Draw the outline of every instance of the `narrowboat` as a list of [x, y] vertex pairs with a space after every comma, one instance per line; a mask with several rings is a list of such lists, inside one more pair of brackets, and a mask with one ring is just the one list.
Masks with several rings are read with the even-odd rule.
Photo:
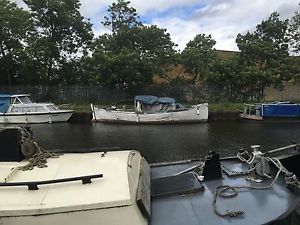
[[241, 113], [241, 117], [242, 119], [255, 120], [260, 121], [270, 119], [300, 119], [300, 104], [293, 103], [289, 102], [273, 102], [269, 103], [264, 103], [248, 104], [244, 104], [244, 109], [242, 115]]
[[31, 134], [27, 128], [1, 128], [0, 135], [0, 221], [1, 225], [37, 225], [41, 224], [104, 225], [110, 224], [119, 225], [188, 225], [211, 224], [229, 225], [242, 224], [248, 225], [261, 224], [275, 224], [287, 218], [298, 210], [297, 205], [300, 199], [299, 165], [300, 159], [299, 143], [268, 151], [262, 152], [256, 144], [250, 151], [239, 151], [235, 157], [222, 158], [215, 152], [211, 152], [202, 160], [191, 160], [176, 162], [161, 163], [149, 165], [139, 152], [134, 150], [108, 151], [101, 149], [95, 149], [81, 153], [77, 151], [59, 151], [53, 152], [47, 151], [33, 141]]

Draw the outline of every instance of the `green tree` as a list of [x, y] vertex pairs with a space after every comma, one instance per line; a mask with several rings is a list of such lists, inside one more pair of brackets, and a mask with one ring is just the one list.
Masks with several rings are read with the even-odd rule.
[[[296, 53], [300, 53], [300, 11], [296, 11], [294, 16], [292, 18], [290, 22], [289, 33], [290, 31], [291, 41], [291, 45], [293, 49], [292, 50]], [[300, 4], [299, 5], [300, 7]]]
[[0, 83], [10, 85], [13, 83], [19, 82], [22, 78], [22, 66], [26, 66], [22, 62], [26, 57], [24, 50], [24, 46], [26, 42], [26, 36], [31, 30], [31, 25], [30, 16], [28, 12], [22, 9], [17, 7], [17, 5], [6, 0], [1, 0], [0, 3], [0, 72], [2, 75], [0, 78]]
[[113, 33], [117, 33], [128, 30], [130, 28], [143, 26], [141, 22], [139, 21], [139, 17], [135, 8], [128, 6], [130, 5], [130, 1], [118, 0], [117, 3], [112, 3], [107, 10], [109, 15], [104, 17], [104, 21], [102, 23], [104, 26], [111, 29]]
[[130, 2], [119, 0], [118, 2], [111, 5], [108, 10], [108, 14], [104, 19], [103, 25], [111, 28], [112, 34], [105, 34], [96, 39], [91, 60], [88, 56], [86, 60], [93, 65], [91, 70], [95, 72], [89, 75], [94, 81], [100, 82], [106, 85], [132, 89], [151, 83], [154, 73], [160, 72], [162, 67], [170, 61], [175, 52], [173, 48], [175, 46], [166, 30], [159, 28], [155, 25], [149, 26], [144, 26], [139, 20], [136, 10], [129, 6]]
[[214, 99], [214, 101], [222, 101], [226, 100], [231, 102], [240, 101], [244, 99], [245, 85], [245, 81], [244, 77], [240, 73], [241, 69], [238, 56], [234, 56], [227, 59], [216, 59], [211, 69], [211, 73], [206, 77], [206, 81], [210, 88], [210, 90], [215, 90], [219, 93], [223, 93], [220, 95], [214, 95], [219, 97], [219, 99]]
[[292, 73], [289, 69], [290, 65], [288, 50], [288, 44], [289, 40], [287, 36], [288, 20], [280, 20], [278, 12], [273, 12], [267, 20], [264, 20], [256, 26], [256, 30], [252, 33], [248, 32], [244, 35], [240, 34], [237, 35], [236, 42], [240, 50], [240, 57], [243, 68], [242, 73], [246, 74], [246, 77], [250, 76], [251, 70], [253, 73], [253, 79], [249, 79], [249, 82], [253, 82], [250, 85], [254, 85], [258, 91], [259, 98], [263, 97], [265, 87], [273, 84], [277, 87], [282, 87], [283, 82], [291, 79]]
[[184, 50], [182, 51], [181, 56], [182, 63], [185, 67], [187, 72], [191, 74], [194, 77], [193, 82], [198, 82], [204, 79], [205, 79], [205, 77], [209, 75], [210, 71], [210, 67], [216, 58], [215, 49], [213, 49], [213, 47], [216, 43], [216, 41], [212, 39], [211, 35], [199, 34], [192, 40], [192, 41], [188, 42]]
[[60, 76], [60, 72], [63, 66], [70, 62], [80, 54], [84, 52], [91, 40], [93, 36], [90, 23], [83, 18], [79, 12], [80, 4], [80, 0], [24, 0], [30, 10], [36, 32], [30, 36], [30, 41], [28, 51], [31, 56], [35, 61], [37, 80], [46, 84], [50, 82], [62, 82], [63, 78]]

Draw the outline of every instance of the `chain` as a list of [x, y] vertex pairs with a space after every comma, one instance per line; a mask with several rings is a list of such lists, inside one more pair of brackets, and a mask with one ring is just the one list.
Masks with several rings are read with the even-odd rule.
[[203, 175], [203, 171], [204, 167], [205, 164], [200, 162], [196, 168], [195, 167], [194, 172], [198, 174], [199, 175]]
[[257, 166], [254, 167], [245, 171], [235, 171], [228, 168], [223, 165], [221, 165], [222, 169], [226, 170], [228, 172], [234, 174], [230, 176], [237, 175], [247, 175], [249, 174], [256, 169]]
[[300, 191], [300, 183], [296, 176], [297, 175], [292, 174], [290, 175], [286, 174], [285, 180], [288, 187], [289, 188], [294, 191]]

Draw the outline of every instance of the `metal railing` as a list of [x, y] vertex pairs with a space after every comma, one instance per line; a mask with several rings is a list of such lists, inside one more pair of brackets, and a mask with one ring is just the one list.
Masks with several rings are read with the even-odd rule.
[[20, 182], [16, 182], [0, 183], [0, 187], [20, 186], [27, 186], [28, 188], [28, 190], [37, 190], [39, 189], [38, 186], [41, 185], [51, 184], [60, 183], [70, 182], [82, 180], [82, 184], [87, 184], [93, 182], [90, 180], [97, 178], [102, 178], [103, 176], [103, 174], [94, 174], [96, 175], [91, 175], [74, 177], [57, 179], [40, 181], [36, 181]]
[[117, 101], [125, 99], [133, 99], [135, 95], [154, 95], [162, 97], [167, 96], [175, 98], [178, 102], [189, 103], [214, 102], [240, 102], [247, 101], [248, 98], [254, 101], [257, 96], [255, 93], [247, 94], [243, 93], [238, 95], [230, 92], [219, 87], [213, 87], [205, 84], [199, 85], [176, 85], [162, 85], [158, 86], [152, 85], [143, 87], [139, 87], [134, 90], [128, 90], [116, 87], [92, 86], [79, 85], [63, 86], [28, 86], [22, 85], [10, 86], [0, 86], [0, 94], [8, 93], [9, 94], [19, 94], [28, 93], [37, 101], [51, 101], [57, 103], [81, 103], [79, 102], [88, 103], [93, 102], [97, 104], [110, 104]]

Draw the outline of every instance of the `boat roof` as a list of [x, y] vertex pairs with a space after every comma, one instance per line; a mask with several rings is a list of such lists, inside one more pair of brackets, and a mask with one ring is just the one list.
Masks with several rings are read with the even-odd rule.
[[[205, 191], [196, 193], [175, 195], [171, 197], [157, 198], [152, 201], [152, 208], [150, 225], [183, 225], [215, 224], [224, 225], [236, 225], [271, 224], [270, 221], [276, 221], [282, 218], [292, 211], [300, 200], [300, 196], [295, 192], [290, 191], [286, 186], [284, 176], [280, 176], [270, 189], [258, 190], [253, 189], [240, 191], [236, 197], [232, 198], [223, 198], [219, 197], [217, 202], [218, 208], [221, 212], [226, 212], [226, 210], [241, 210], [245, 211], [244, 215], [237, 217], [220, 217], [215, 214], [212, 204], [216, 187], [223, 185], [238, 186], [260, 185], [258, 184], [253, 184], [245, 179], [245, 176], [234, 176], [230, 177], [223, 173], [223, 178], [219, 179], [202, 182]], [[151, 177], [152, 179], [170, 176], [199, 164], [196, 160], [188, 163], [158, 165], [151, 168]], [[248, 171], [248, 166], [237, 159], [231, 159], [221, 160], [221, 165], [234, 171]]]
[[0, 187], [0, 217], [5, 216], [37, 215], [41, 214], [101, 208], [124, 206], [132, 204], [128, 175], [131, 169], [129, 167], [129, 160], [138, 160], [141, 156], [135, 151], [118, 151], [105, 153], [101, 152], [93, 153], [76, 154], [70, 153], [62, 155], [58, 158], [49, 158], [47, 164], [48, 168], [34, 168], [33, 170], [25, 171], [18, 170], [13, 173], [12, 168], [24, 165], [29, 161], [13, 162], [0, 162], [0, 182], [4, 182], [5, 178], [9, 178], [8, 182], [17, 182], [40, 181], [75, 177], [99, 174], [103, 174], [103, 178], [93, 179], [91, 184], [82, 184], [81, 180], [72, 182], [43, 185], [38, 186], [39, 190], [30, 190], [25, 186]]
[[14, 95], [11, 95], [11, 97], [28, 97], [31, 95], [29, 94], [18, 94]]
[[136, 101], [142, 102], [142, 103], [151, 105], [154, 104], [160, 104], [158, 103], [165, 104], [172, 104], [176, 102], [174, 98], [168, 97], [158, 97], [151, 95], [138, 95], [133, 99]]
[[0, 94], [0, 98], [4, 98], [19, 97], [25, 97], [25, 96], [29, 97], [31, 95], [29, 94], [17, 94], [13, 95], [9, 94]]

